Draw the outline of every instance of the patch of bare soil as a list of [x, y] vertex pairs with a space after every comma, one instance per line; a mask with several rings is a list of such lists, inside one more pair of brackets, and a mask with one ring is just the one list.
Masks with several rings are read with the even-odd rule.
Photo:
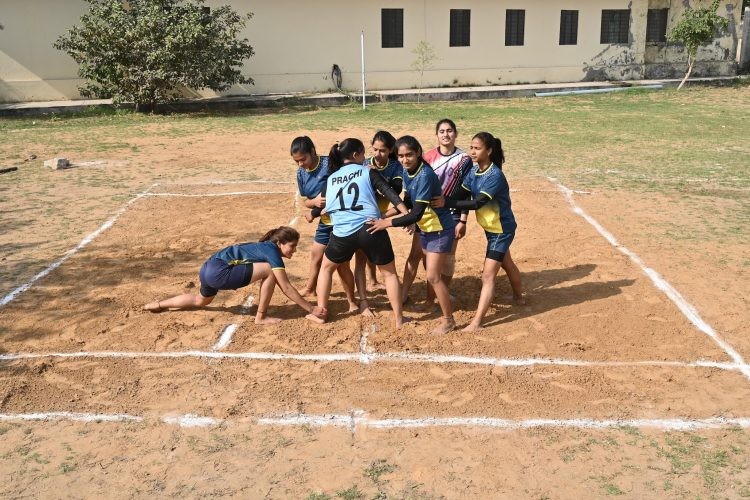
[[[602, 362], [591, 366], [549, 365], [506, 368], [463, 363], [335, 361], [57, 357], [0, 362], [0, 414], [66, 411], [144, 416], [143, 423], [0, 423], [0, 494], [9, 497], [79, 497], [225, 496], [259, 498], [304, 498], [316, 490], [331, 495], [355, 487], [369, 498], [566, 498], [626, 494], [632, 497], [739, 496], [750, 492], [750, 477], [744, 466], [750, 444], [746, 431], [729, 429], [688, 434], [629, 429], [598, 431], [555, 429], [512, 431], [459, 427], [388, 430], [257, 426], [257, 417], [302, 413], [347, 415], [358, 410], [373, 418], [488, 417], [504, 419], [697, 419], [750, 416], [750, 385], [738, 371], [692, 366], [648, 365], [655, 361], [732, 361], [726, 353], [692, 324], [631, 260], [610, 245], [545, 181], [510, 178], [519, 230], [511, 251], [523, 275], [528, 305], [511, 306], [507, 279], [501, 275], [484, 331], [431, 337], [438, 313], [417, 310], [425, 295], [424, 274], [419, 274], [406, 315], [414, 321], [394, 331], [384, 293], [373, 294], [377, 317], [373, 322], [347, 313], [340, 284], [335, 283], [330, 324], [311, 326], [302, 310], [275, 291], [270, 313], [285, 320], [277, 326], [257, 327], [241, 305], [259, 290], [255, 286], [220, 294], [212, 304], [200, 310], [151, 314], [139, 309], [147, 301], [197, 289], [199, 265], [213, 252], [235, 242], [257, 240], [267, 229], [290, 222], [300, 214], [289, 185], [259, 183], [195, 185], [200, 182], [238, 179], [292, 182], [287, 136], [256, 134], [243, 142], [216, 134], [194, 143], [191, 150], [167, 149], [144, 136], [138, 145], [157, 167], [135, 164], [126, 188], [100, 187], [99, 196], [129, 193], [158, 181], [152, 192], [189, 195], [255, 191], [284, 191], [280, 193], [224, 196], [146, 196], [132, 203], [111, 228], [0, 311], [1, 353], [210, 351], [227, 324], [239, 325], [228, 353], [265, 352], [296, 354], [432, 354], [524, 359], [529, 358]], [[669, 239], [654, 233], [654, 220], [679, 220], [683, 208], [669, 200], [600, 193], [576, 199], [585, 209], [682, 292], [716, 330], [746, 356], [749, 347], [742, 333], [749, 319], [740, 268], [715, 266], [721, 252], [741, 256], [742, 249]], [[468, 324], [478, 299], [485, 238], [474, 221], [459, 248], [453, 289], [459, 326]], [[298, 220], [303, 241], [286, 267], [295, 287], [304, 284], [314, 226]], [[190, 413], [227, 420], [215, 428], [185, 429], [158, 422], [164, 416]], [[39, 263], [48, 262], [52, 247], [19, 226], [9, 230], [19, 249], [26, 244]], [[18, 272], [3, 277], [6, 291], [39, 270], [22, 271], [23, 256], [15, 251], [9, 257]], [[411, 242], [409, 235], [394, 229], [391, 233], [400, 272]], [[123, 204], [122, 200], [92, 209], [95, 228]], [[91, 228], [83, 224], [56, 240], [72, 246]], [[63, 183], [49, 195], [56, 204], [69, 199]], [[315, 139], [326, 145], [342, 134], [327, 131]], [[240, 164], [250, 150], [257, 163]]]

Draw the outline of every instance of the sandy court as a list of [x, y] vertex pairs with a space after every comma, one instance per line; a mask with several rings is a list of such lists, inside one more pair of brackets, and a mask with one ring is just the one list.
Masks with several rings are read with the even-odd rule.
[[[139, 309], [145, 301], [198, 289], [197, 269], [209, 254], [238, 240], [256, 241], [268, 228], [294, 222], [303, 236], [296, 256], [286, 262], [290, 278], [299, 289], [305, 281], [314, 224], [305, 223], [288, 184], [258, 183], [154, 186], [154, 194], [133, 202], [111, 228], [2, 310], [0, 328], [8, 333], [2, 348], [5, 353], [122, 353], [113, 358], [55, 357], [5, 362], [1, 373], [5, 413], [56, 411], [136, 415], [195, 414], [222, 419], [301, 413], [346, 414], [354, 409], [378, 418], [487, 417], [518, 419], [549, 418], [701, 418], [750, 415], [750, 387], [740, 372], [687, 364], [701, 362], [731, 363], [729, 356], [690, 322], [638, 268], [570, 209], [562, 195], [547, 181], [527, 180], [515, 183], [514, 204], [521, 229], [512, 252], [523, 274], [528, 306], [511, 306], [505, 297], [510, 291], [505, 277], [499, 279], [498, 290], [484, 330], [473, 334], [457, 332], [439, 338], [428, 334], [439, 314], [418, 310], [426, 289], [421, 272], [413, 289], [414, 303], [405, 312], [412, 321], [399, 331], [393, 330], [384, 293], [373, 294], [378, 317], [373, 321], [345, 312], [346, 303], [338, 283], [334, 287], [331, 322], [320, 327], [304, 320], [302, 311], [276, 290], [269, 313], [285, 319], [279, 326], [256, 326], [251, 319], [255, 309], [242, 307], [258, 291], [255, 286], [221, 294], [204, 310], [151, 314]], [[460, 244], [453, 288], [459, 325], [469, 322], [478, 297], [485, 239], [473, 220], [466, 239]], [[123, 357], [133, 352], [158, 353], [211, 352], [227, 325], [237, 326], [231, 343], [218, 351], [229, 354], [264, 353], [303, 355], [351, 354], [350, 358], [328, 361], [322, 358], [289, 360], [205, 359], [198, 354], [176, 359]], [[552, 360], [550, 366], [482, 366], [486, 357], [516, 360]], [[400, 269], [410, 246], [410, 236], [400, 230], [390, 231]], [[466, 363], [404, 358], [427, 355], [475, 357]], [[573, 361], [573, 367], [556, 364], [558, 359]], [[651, 366], [655, 362], [680, 362], [676, 365]]]

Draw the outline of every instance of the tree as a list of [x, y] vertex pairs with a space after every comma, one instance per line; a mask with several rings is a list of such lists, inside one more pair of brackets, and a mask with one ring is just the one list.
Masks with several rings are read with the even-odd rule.
[[88, 81], [79, 90], [83, 97], [112, 98], [115, 105], [133, 101], [137, 110], [153, 111], [156, 104], [175, 100], [179, 97], [181, 88], [225, 90], [235, 84], [252, 84], [254, 80], [241, 74], [242, 62], [255, 54], [248, 41], [237, 37], [253, 14], [240, 15], [227, 6], [211, 9], [203, 6], [203, 0], [87, 0], [90, 10], [80, 18], [80, 26], [73, 26], [54, 43], [54, 47], [67, 53], [79, 64], [78, 76]]
[[721, 17], [716, 13], [719, 6], [719, 0], [713, 0], [710, 6], [706, 8], [687, 8], [678, 23], [673, 27], [668, 36], [669, 40], [683, 44], [688, 55], [688, 68], [685, 76], [678, 87], [679, 91], [691, 74], [696, 58], [698, 48], [702, 45], [709, 43], [714, 37], [717, 29], [726, 29], [728, 25], [728, 19]]
[[437, 57], [433, 46], [428, 42], [421, 40], [415, 48], [411, 52], [416, 56], [411, 65], [412, 69], [418, 72], [420, 77], [419, 83], [418, 102], [420, 101], [421, 90], [423, 86], [423, 76], [425, 71], [432, 68]]

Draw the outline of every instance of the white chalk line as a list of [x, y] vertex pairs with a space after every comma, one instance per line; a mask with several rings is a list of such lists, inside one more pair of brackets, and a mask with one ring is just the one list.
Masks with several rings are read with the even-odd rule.
[[373, 324], [363, 329], [360, 338], [359, 346], [360, 362], [364, 364], [369, 364], [371, 360], [372, 349], [368, 345], [368, 338], [370, 334], [374, 334], [377, 330], [377, 326]]
[[260, 191], [254, 190], [252, 191], [240, 191], [220, 193], [175, 193], [167, 192], [149, 193], [144, 196], [157, 197], [186, 197], [190, 198], [211, 197], [241, 196], [248, 195], [261, 195], [284, 194], [290, 194], [294, 192], [290, 191]]
[[[230, 344], [233, 339], [234, 334], [243, 321], [239, 321], [239, 322], [228, 325], [221, 331], [218, 341], [212, 346], [212, 351], [217, 351], [225, 348]], [[244, 316], [248, 314], [253, 304], [254, 298], [251, 294], [246, 300], [240, 308], [240, 314]]]
[[92, 358], [97, 359], [170, 359], [199, 358], [264, 361], [349, 362], [369, 363], [374, 362], [389, 362], [445, 364], [449, 363], [485, 366], [512, 367], [554, 366], [606, 368], [611, 367], [631, 368], [646, 367], [703, 368], [712, 368], [730, 371], [741, 371], [748, 368], [747, 365], [706, 360], [699, 360], [694, 362], [649, 360], [639, 361], [591, 361], [555, 358], [501, 358], [391, 352], [391, 353], [360, 352], [352, 353], [321, 353], [303, 354], [264, 352], [173, 351], [155, 352], [79, 351], [75, 352], [24, 353], [0, 354], [0, 361], [17, 361], [47, 358], [74, 359]]
[[[234, 421], [190, 414], [178, 416], [171, 415], [159, 417], [158, 421], [165, 424], [183, 427], [214, 427], [225, 424], [246, 421], [262, 426], [295, 426], [338, 427], [347, 428], [353, 435], [359, 427], [378, 429], [420, 428], [430, 427], [474, 427], [510, 430], [519, 430], [537, 428], [574, 428], [578, 429], [651, 428], [667, 431], [688, 431], [736, 427], [743, 428], [750, 428], [750, 418], [715, 417], [703, 419], [686, 419], [680, 418], [658, 419], [527, 419], [519, 420], [485, 417], [440, 417], [371, 419], [361, 410], [354, 410], [345, 415], [330, 414], [316, 415], [301, 414], [261, 417], [245, 417]], [[59, 412], [38, 413], [0, 414], [0, 421], [71, 421], [88, 423], [95, 422], [147, 422], [152, 420], [143, 416], [124, 414], [106, 414]]]
[[291, 184], [295, 182], [289, 181], [263, 180], [248, 180], [244, 181], [238, 180], [213, 180], [215, 181], [197, 182], [176, 182], [158, 183], [155, 185], [166, 186], [198, 186], [221, 185], [232, 185], [255, 184], [278, 184], [282, 185]]
[[154, 184], [144, 191], [138, 194], [127, 202], [108, 220], [95, 231], [84, 238], [77, 246], [65, 253], [62, 257], [34, 276], [27, 282], [14, 289], [0, 300], [0, 308], [6, 305], [18, 296], [28, 290], [34, 283], [48, 275], [75, 254], [84, 248], [103, 232], [110, 228], [121, 215], [123, 215], [129, 206], [136, 201], [147, 195], [154, 186]]
[[667, 296], [678, 308], [694, 326], [707, 335], [732, 359], [746, 378], [750, 379], [750, 368], [739, 353], [733, 347], [720, 337], [710, 325], [704, 321], [696, 309], [671, 285], [654, 270], [645, 265], [639, 256], [618, 242], [615, 237], [573, 201], [572, 191], [560, 183], [556, 179], [549, 177], [550, 182], [554, 183], [563, 194], [571, 207], [572, 211], [586, 220], [615, 248], [628, 257], [643, 270], [657, 288], [664, 292]]
[[299, 200], [300, 196], [299, 191], [295, 191], [294, 200], [294, 214], [292, 218], [287, 225], [291, 227], [295, 227], [299, 219], [300, 211], [299, 204]]

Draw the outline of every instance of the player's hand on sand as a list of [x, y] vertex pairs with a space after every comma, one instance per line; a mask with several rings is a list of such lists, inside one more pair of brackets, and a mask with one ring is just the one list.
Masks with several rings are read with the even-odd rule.
[[442, 195], [433, 198], [430, 203], [431, 207], [436, 208], [441, 208], [445, 206], [445, 199]]
[[320, 319], [326, 320], [327, 316], [327, 309], [319, 307], [320, 306], [314, 306], [310, 314]]
[[364, 317], [369, 318], [374, 318], [375, 316], [371, 309], [370, 309], [368, 304], [366, 300], [364, 300], [360, 302], [359, 307], [360, 314]]

